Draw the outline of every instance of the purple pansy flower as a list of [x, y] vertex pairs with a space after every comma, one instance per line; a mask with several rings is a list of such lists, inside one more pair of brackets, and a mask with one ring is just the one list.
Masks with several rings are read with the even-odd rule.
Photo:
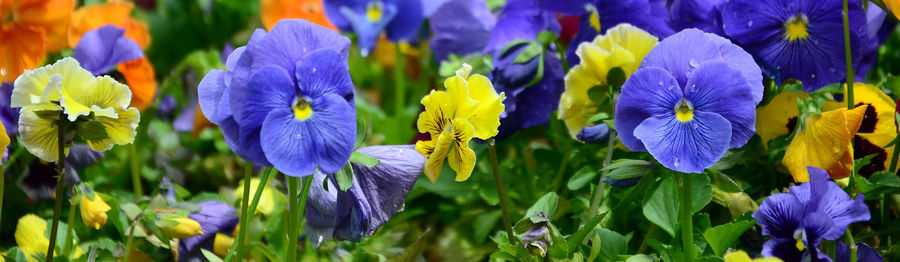
[[113, 69], [120, 63], [133, 60], [138, 59], [144, 56], [143, 52], [137, 44], [124, 36], [125, 30], [114, 26], [108, 25], [87, 32], [83, 35], [74, 49], [73, 54], [74, 58], [86, 69], [95, 75], [100, 75], [105, 74]]
[[759, 69], [748, 54], [724, 38], [694, 29], [687, 29], [663, 40], [644, 58], [640, 67], [624, 84], [615, 111], [615, 126], [624, 145], [633, 151], [649, 151], [663, 166], [676, 171], [690, 173], [699, 173], [716, 162], [727, 149], [743, 146], [755, 132], [756, 106], [762, 98], [763, 88]]
[[[33, 161], [18, 182], [19, 188], [23, 190], [30, 200], [38, 200], [50, 198], [55, 193], [57, 183], [56, 174], [54, 165], [50, 163], [42, 163], [42, 161]], [[92, 150], [87, 144], [75, 144], [69, 149], [69, 153], [66, 157], [65, 173], [64, 184], [70, 186], [80, 183], [81, 179], [77, 171], [94, 164], [100, 160], [105, 153]]]
[[867, 36], [869, 40], [867, 44], [859, 65], [855, 68], [856, 72], [855, 78], [857, 82], [865, 82], [866, 77], [870, 71], [876, 64], [878, 57], [878, 48], [886, 42], [896, 26], [896, 20], [888, 18], [888, 13], [883, 10], [874, 3], [870, 1], [866, 9], [867, 31]]
[[721, 10], [726, 0], [674, 0], [670, 6], [670, 25], [675, 30], [681, 30], [691, 28], [696, 28], [706, 32], [724, 36], [725, 34], [722, 27], [722, 19]]
[[350, 162], [354, 173], [352, 186], [346, 191], [341, 191], [333, 178], [329, 180], [327, 190], [323, 185], [328, 176], [320, 171], [315, 174], [306, 208], [306, 227], [315, 246], [332, 238], [340, 240], [358, 241], [365, 235], [371, 235], [395, 214], [403, 209], [405, 199], [423, 170], [426, 159], [411, 145], [401, 145], [397, 146], [374, 146], [362, 148], [356, 151], [378, 158], [380, 162], [373, 168]]
[[21, 108], [12, 108], [10, 102], [13, 86], [11, 83], [3, 83], [0, 86], [0, 120], [4, 126], [9, 137], [12, 138], [18, 133], [18, 121], [20, 113]]
[[395, 42], [400, 41], [415, 41], [424, 18], [423, 4], [421, 0], [324, 0], [325, 13], [330, 21], [343, 32], [355, 32], [357, 36], [357, 43], [363, 55], [367, 55], [374, 47], [381, 32], [386, 32], [388, 39]]
[[191, 262], [198, 261], [207, 261], [201, 252], [201, 249], [213, 250], [213, 244], [216, 233], [224, 233], [229, 234], [233, 231], [239, 220], [235, 213], [235, 209], [229, 205], [215, 200], [199, 202], [200, 211], [189, 214], [189, 218], [197, 221], [200, 225], [203, 233], [189, 238], [182, 239], [179, 243], [178, 261], [187, 261]]
[[[829, 174], [820, 168], [808, 167], [810, 182], [790, 187], [790, 193], [781, 193], [770, 196], [761, 204], [759, 210], [752, 215], [762, 227], [762, 234], [772, 237], [763, 244], [762, 256], [775, 256], [787, 261], [802, 261], [804, 257], [827, 261], [832, 260], [816, 248], [822, 239], [836, 240], [843, 236], [848, 227], [851, 223], [870, 220], [869, 208], [864, 204], [864, 196], [860, 194], [857, 198], [853, 199], [835, 183], [829, 180]], [[803, 242], [801, 247], [797, 242]]]
[[311, 176], [317, 169], [326, 173], [334, 173], [345, 166], [353, 150], [356, 134], [353, 85], [349, 74], [347, 60], [350, 43], [348, 39], [331, 30], [301, 19], [282, 20], [269, 32], [259, 29], [252, 36], [247, 46], [238, 48], [229, 56], [226, 65], [227, 71], [213, 69], [202, 80], [198, 89], [200, 106], [204, 114], [211, 122], [220, 126], [227, 143], [235, 153], [247, 160], [266, 165], [272, 165], [283, 173], [292, 176]]
[[[559, 98], [563, 91], [565, 74], [560, 60], [552, 54], [545, 55], [543, 59], [538, 55], [523, 63], [515, 63], [516, 57], [534, 43], [528, 42], [523, 42], [511, 46], [499, 53], [494, 62], [494, 68], [489, 75], [495, 89], [506, 94], [507, 98], [503, 102], [505, 106], [505, 110], [500, 116], [501, 123], [497, 139], [503, 139], [520, 130], [534, 126], [548, 123], [553, 111], [558, 107]], [[528, 87], [539, 72], [539, 66], [543, 67], [543, 76], [539, 81]]]
[[[786, 0], [733, 0], [725, 3], [722, 13], [723, 24], [725, 33], [755, 57], [766, 74], [778, 83], [782, 83], [787, 79], [796, 79], [802, 81], [804, 91], [814, 91], [826, 85], [840, 82], [846, 78], [846, 66], [845, 59], [841, 0], [804, 1]], [[863, 50], [868, 40], [866, 33], [866, 17], [859, 1], [849, 0], [849, 11], [851, 55], [855, 67], [860, 60]]]
[[610, 133], [610, 129], [608, 125], [604, 123], [601, 123], [596, 125], [582, 128], [576, 136], [577, 140], [587, 143], [592, 143], [597, 144], [605, 142], [609, 137]]
[[555, 33], [561, 32], [561, 27], [554, 14], [539, 7], [534, 0], [508, 0], [500, 12], [497, 22], [484, 49], [484, 53], [491, 53], [502, 50], [506, 45], [515, 40], [521, 40], [534, 41], [539, 33], [544, 30], [548, 30]]
[[[856, 242], [858, 250], [857, 255], [857, 262], [882, 262], [883, 259], [879, 252], [870, 246], [864, 243], [860, 242]], [[835, 262], [850, 262], [850, 247], [846, 244], [841, 241], [836, 241], [836, 245]]]
[[490, 10], [486, 5], [485, 0], [452, 0], [439, 7], [430, 20], [430, 26], [434, 35], [430, 41], [430, 46], [437, 61], [446, 60], [449, 54], [465, 55], [471, 53], [481, 51], [486, 44], [496, 21]]

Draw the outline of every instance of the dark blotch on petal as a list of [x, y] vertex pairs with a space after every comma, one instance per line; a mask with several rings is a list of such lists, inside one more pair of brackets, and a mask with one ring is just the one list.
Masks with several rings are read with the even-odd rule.
[[[857, 135], [854, 138], [854, 158], [859, 159], [872, 154], [876, 154], [876, 156], [872, 158], [869, 164], [860, 167], [858, 174], [862, 175], [863, 177], [868, 178], [876, 172], [885, 170], [885, 164], [888, 158], [887, 153], [884, 149], [872, 143], [867, 139]], [[866, 114], [868, 117], [868, 109]], [[865, 123], [866, 119], [862, 121]]]
[[875, 129], [878, 119], [877, 113], [875, 108], [873, 105], [866, 103], [860, 103], [855, 106], [858, 107], [864, 104], [868, 105], [868, 106], [865, 112], [863, 120], [857, 132], [860, 133], [873, 133]]

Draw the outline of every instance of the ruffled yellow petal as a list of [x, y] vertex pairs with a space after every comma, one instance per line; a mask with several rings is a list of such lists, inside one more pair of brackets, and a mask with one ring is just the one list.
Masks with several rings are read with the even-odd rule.
[[814, 166], [828, 170], [832, 178], [840, 178], [848, 176], [852, 166], [853, 153], [851, 147], [851, 140], [858, 128], [867, 107], [861, 106], [849, 111], [843, 108], [827, 111], [817, 116], [810, 116], [807, 120], [805, 132], [798, 130], [786, 151], [782, 162], [787, 168], [796, 182], [805, 182], [810, 181], [806, 166]]
[[787, 125], [791, 124], [795, 124], [799, 113], [797, 98], [804, 98], [810, 96], [804, 92], [796, 92], [786, 91], [777, 95], [767, 104], [757, 109], [757, 115], [756, 130], [762, 141], [764, 147], [767, 147], [769, 141], [777, 137], [788, 134], [794, 128]]
[[[255, 213], [261, 213], [268, 216], [274, 211], [275, 205], [275, 195], [268, 181], [266, 184], [260, 196], [258, 204]], [[250, 185], [250, 189], [253, 193], [257, 189], [261, 180], [258, 178], [251, 178]], [[243, 195], [243, 180], [235, 190], [235, 195], [238, 199], [242, 199]]]
[[100, 122], [103, 126], [108, 136], [107, 138], [100, 140], [86, 140], [91, 148], [96, 151], [104, 151], [109, 149], [114, 145], [124, 145], [129, 144], [133, 141], [136, 134], [136, 129], [140, 120], [140, 113], [137, 109], [133, 107], [123, 111], [117, 111], [118, 118], [113, 118], [101, 116], [95, 117], [95, 120]]
[[588, 90], [594, 86], [603, 84], [606, 81], [601, 82], [599, 78], [593, 77], [591, 72], [587, 70], [581, 65], [577, 65], [571, 69], [569, 73], [565, 76], [565, 90], [561, 96], [558, 111], [558, 118], [564, 121], [572, 137], [575, 137], [587, 124], [587, 117], [596, 113], [599, 106], [591, 100], [588, 95]]
[[24, 253], [28, 259], [29, 262], [34, 262], [39, 261], [32, 255], [45, 254], [49, 246], [49, 239], [44, 235], [47, 230], [47, 221], [33, 214], [27, 214], [19, 219], [17, 225], [14, 235], [17, 245]]
[[[883, 147], [893, 140], [897, 132], [897, 128], [894, 119], [894, 115], [896, 104], [892, 99], [879, 88], [873, 85], [862, 83], [854, 83], [854, 99], [855, 105], [868, 105], [867, 111], [860, 127], [856, 135], [862, 138], [856, 145], [855, 150], [860, 152], [854, 154], [858, 157], [863, 157], [870, 154], [878, 154], [872, 159], [870, 164], [860, 168], [860, 173], [865, 176], [869, 176], [875, 172], [886, 170], [895, 147]], [[846, 102], [826, 102], [825, 107], [827, 109], [842, 107], [846, 107]]]
[[504, 93], [497, 94], [490, 81], [482, 75], [477, 74], [472, 76], [468, 79], [469, 94], [473, 101], [477, 101], [478, 105], [472, 116], [468, 118], [468, 122], [474, 127], [474, 136], [478, 138], [486, 140], [494, 136], [498, 133], [498, 128], [500, 124], [500, 116], [505, 109], [505, 105], [501, 102], [506, 99]]
[[6, 132], [6, 130], [5, 126], [1, 123], [0, 124], [0, 151], [4, 150], [10, 143], [10, 139]]
[[433, 140], [421, 140], [416, 142], [415, 149], [428, 159], [431, 155], [433, 151], [434, 152], [437, 140], [431, 139]]
[[761, 258], [751, 259], [747, 253], [741, 250], [730, 252], [722, 256], [726, 262], [782, 262], [782, 260], [778, 258], [773, 257]]
[[95, 116], [113, 118], [118, 118], [116, 111], [127, 109], [131, 99], [131, 92], [129, 88], [108, 76], [102, 76], [95, 79], [93, 86], [82, 85], [78, 86], [74, 85], [62, 85], [59, 90], [60, 97], [59, 100], [62, 107], [65, 108], [68, 119], [73, 122], [80, 116], [89, 116], [92, 112]]
[[87, 195], [82, 194], [79, 202], [79, 206], [83, 223], [88, 227], [98, 230], [106, 224], [108, 218], [107, 213], [111, 208], [98, 194], [94, 194], [94, 199], [90, 199]]
[[473, 170], [476, 159], [474, 152], [468, 145], [474, 134], [474, 128], [472, 124], [468, 123], [465, 119], [458, 118], [453, 120], [453, 139], [455, 146], [448, 156], [449, 165], [456, 173], [456, 181], [465, 181], [470, 177]]
[[425, 111], [420, 114], [417, 120], [417, 128], [420, 133], [426, 133], [434, 135], [444, 131], [444, 129], [450, 125], [450, 120], [453, 116], [451, 104], [451, 97], [449, 93], [444, 91], [433, 91], [421, 99], [421, 104], [425, 107]]
[[464, 65], [463, 69], [457, 70], [456, 75], [448, 78], [445, 80], [444, 84], [450, 97], [449, 105], [450, 105], [451, 112], [445, 119], [452, 119], [457, 117], [468, 118], [474, 114], [478, 107], [478, 102], [472, 99], [470, 95], [471, 90], [469, 86], [468, 79], [471, 69], [469, 65]]
[[24, 107], [20, 113], [19, 126], [20, 140], [30, 153], [45, 161], [52, 162], [56, 162], [58, 158], [58, 138], [57, 121], [54, 119], [45, 119], [37, 116], [36, 112], [40, 111], [39, 106]]
[[636, 71], [641, 61], [659, 42], [658, 38], [649, 33], [629, 24], [620, 24], [607, 30], [606, 34], [598, 36], [592, 41], [594, 45], [598, 46], [606, 50], [613, 50], [615, 46], [625, 48], [632, 58], [631, 63], [622, 63], [618, 64], [623, 70], [627, 77]]
[[163, 232], [168, 236], [174, 238], [187, 238], [203, 234], [200, 224], [196, 221], [192, 219], [185, 217], [171, 217], [167, 219], [175, 220], [177, 224], [171, 226], [167, 226], [162, 228]]
[[434, 150], [428, 158], [425, 164], [425, 173], [432, 182], [436, 182], [440, 174], [445, 160], [454, 140], [453, 135], [448, 131], [444, 131], [436, 136], [432, 134], [432, 139], [435, 143]]

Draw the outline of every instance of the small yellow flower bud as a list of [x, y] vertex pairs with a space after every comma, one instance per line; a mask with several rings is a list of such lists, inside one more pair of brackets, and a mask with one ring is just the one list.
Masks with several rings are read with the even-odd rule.
[[106, 213], [112, 208], [98, 195], [95, 195], [93, 200], [82, 193], [79, 204], [82, 220], [85, 226], [98, 230], [106, 224], [108, 217]]
[[226, 256], [228, 251], [232, 245], [235, 239], [226, 235], [221, 233], [217, 233], [214, 239], [214, 250], [213, 250], [216, 255], [222, 256]]
[[192, 219], [185, 217], [171, 217], [170, 219], [175, 221], [179, 224], [162, 228], [163, 232], [168, 236], [174, 238], [187, 238], [192, 237], [196, 235], [203, 234], [200, 224], [196, 221]]
[[713, 187], [713, 201], [723, 206], [728, 208], [733, 218], [739, 217], [745, 213], [750, 212], [754, 212], [759, 209], [758, 205], [749, 195], [744, 192], [731, 193], [723, 191], [716, 187]]

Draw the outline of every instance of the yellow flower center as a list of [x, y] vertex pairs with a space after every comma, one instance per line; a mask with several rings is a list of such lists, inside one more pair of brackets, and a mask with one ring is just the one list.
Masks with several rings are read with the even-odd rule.
[[798, 251], [802, 251], [805, 250], [805, 246], [802, 240], [797, 240], [796, 244], [795, 245], [798, 250]]
[[373, 1], [368, 3], [367, 7], [366, 14], [367, 19], [371, 22], [375, 22], [380, 21], [383, 17], [383, 6], [381, 2], [379, 1]]
[[678, 103], [674, 109], [677, 119], [682, 122], [687, 122], [693, 119], [693, 105], [688, 101], [684, 99], [682, 99], [682, 101]]
[[304, 98], [298, 97], [293, 103], [292, 109], [294, 114], [295, 118], [299, 120], [306, 120], [311, 116], [313, 112], [309, 105], [310, 100], [309, 102], [308, 98]]
[[799, 14], [789, 19], [785, 24], [784, 22], [785, 30], [785, 38], [790, 41], [805, 40], [809, 35], [807, 28], [809, 22], [807, 17], [803, 14]]
[[600, 32], [601, 30], [601, 23], [597, 12], [596, 11], [592, 11], [590, 16], [589, 19], [590, 26], [594, 28], [596, 31]]

